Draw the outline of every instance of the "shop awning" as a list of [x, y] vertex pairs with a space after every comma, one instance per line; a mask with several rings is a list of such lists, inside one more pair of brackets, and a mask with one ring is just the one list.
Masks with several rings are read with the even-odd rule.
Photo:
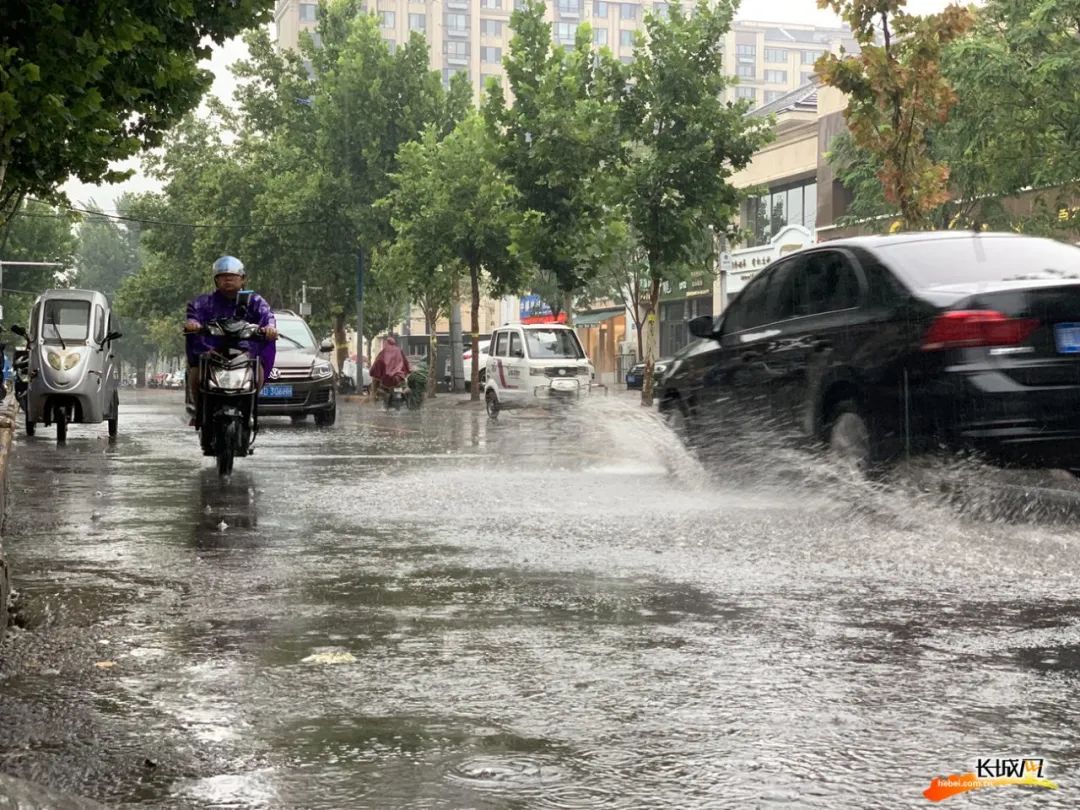
[[601, 322], [606, 321], [625, 313], [625, 307], [613, 307], [574, 315], [573, 324], [575, 328], [584, 327], [588, 328], [598, 326]]

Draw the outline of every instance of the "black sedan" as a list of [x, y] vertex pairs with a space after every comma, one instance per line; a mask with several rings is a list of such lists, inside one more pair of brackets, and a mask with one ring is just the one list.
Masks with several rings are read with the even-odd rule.
[[1080, 468], [1080, 248], [1051, 240], [1010, 234], [946, 232], [856, 238], [824, 243], [773, 262], [749, 283], [719, 318], [703, 317], [690, 322], [691, 332], [700, 339], [675, 356], [660, 389], [660, 408], [696, 438], [782, 432], [829, 446], [861, 465], [933, 447], [972, 449], [997, 459], [1025, 466]]
[[[640, 390], [643, 386], [645, 371], [645, 363], [637, 363], [626, 373], [625, 382], [628, 390], [635, 389]], [[654, 380], [659, 381], [666, 372], [672, 362], [672, 358], [662, 358], [654, 362]]]

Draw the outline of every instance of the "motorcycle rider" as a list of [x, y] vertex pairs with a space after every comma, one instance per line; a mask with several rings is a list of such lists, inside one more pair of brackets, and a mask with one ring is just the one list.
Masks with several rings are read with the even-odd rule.
[[410, 366], [406, 355], [398, 345], [395, 338], [391, 335], [386, 338], [381, 349], [369, 371], [372, 380], [381, 388], [385, 388], [389, 391], [406, 380], [411, 372]]
[[186, 351], [188, 362], [188, 384], [192, 402], [196, 405], [196, 417], [192, 418], [190, 425], [198, 428], [198, 397], [200, 386], [199, 357], [218, 346], [220, 341], [216, 337], [199, 334], [204, 324], [217, 319], [240, 318], [260, 326], [265, 341], [243, 341], [240, 346], [258, 357], [261, 362], [261, 378], [256, 382], [260, 389], [275, 363], [277, 337], [276, 320], [269, 304], [259, 294], [251, 293], [245, 311], [237, 312], [237, 298], [247, 277], [243, 265], [236, 257], [225, 255], [214, 262], [212, 271], [216, 290], [212, 293], [201, 295], [188, 303], [184, 330], [186, 334]]

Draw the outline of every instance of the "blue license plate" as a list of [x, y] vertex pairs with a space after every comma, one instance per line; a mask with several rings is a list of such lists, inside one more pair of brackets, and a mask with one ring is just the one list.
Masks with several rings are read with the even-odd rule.
[[626, 379], [627, 385], [635, 385], [639, 383], [642, 379], [637, 375], [628, 375]]
[[260, 394], [260, 398], [268, 399], [277, 398], [291, 398], [293, 395], [293, 385], [271, 384], [264, 386]]
[[1054, 325], [1054, 330], [1056, 346], [1059, 353], [1068, 354], [1080, 354], [1080, 323], [1060, 323]]

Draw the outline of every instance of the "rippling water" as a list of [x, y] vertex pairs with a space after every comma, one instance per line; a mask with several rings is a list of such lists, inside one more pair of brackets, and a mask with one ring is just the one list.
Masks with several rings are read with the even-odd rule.
[[741, 452], [699, 457], [685, 451], [654, 415], [614, 395], [568, 413], [504, 413], [495, 424], [472, 407], [444, 406], [394, 415], [347, 404], [334, 429], [275, 424], [229, 482], [221, 483], [179, 417], [179, 395], [150, 392], [125, 405], [125, 434], [114, 449], [92, 428], [75, 428], [66, 448], [52, 446], [48, 432], [19, 444], [6, 543], [20, 592], [20, 629], [4, 649], [0, 710], [0, 769], [110, 803], [162, 807], [384, 808], [895, 807], [927, 805], [921, 794], [934, 775], [972, 771], [977, 757], [1042, 755], [1062, 790], [1032, 797], [1014, 788], [981, 791], [951, 803], [1072, 807], [1080, 638], [1075, 487], [1067, 477], [1000, 473], [966, 462], [927, 462], [869, 482], [806, 455], [762, 442]]

